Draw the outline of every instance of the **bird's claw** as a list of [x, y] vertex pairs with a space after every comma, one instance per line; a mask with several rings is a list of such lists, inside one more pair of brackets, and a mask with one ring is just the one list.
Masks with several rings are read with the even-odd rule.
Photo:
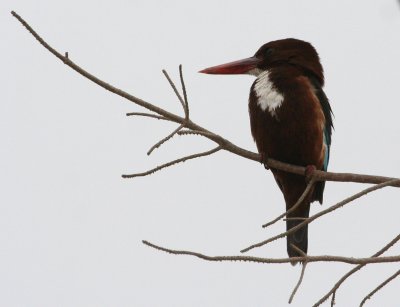
[[268, 157], [265, 153], [261, 152], [263, 153], [260, 153], [261, 158], [260, 161], [263, 165], [266, 170], [269, 170], [270, 169], [267, 164]]

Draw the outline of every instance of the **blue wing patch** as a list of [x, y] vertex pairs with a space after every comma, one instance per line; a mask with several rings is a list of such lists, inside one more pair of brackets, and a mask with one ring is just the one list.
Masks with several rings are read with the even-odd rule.
[[327, 137], [327, 132], [325, 128], [324, 130], [323, 137], [323, 141], [325, 148], [325, 153], [323, 165], [323, 170], [326, 171], [327, 171], [328, 166], [329, 162], [330, 148], [330, 143], [328, 146]]
[[[309, 76], [309, 78], [314, 88], [315, 94], [319, 101], [323, 111], [325, 119], [325, 124], [323, 134], [323, 141], [325, 148], [325, 154], [323, 164], [323, 170], [327, 172], [330, 155], [331, 138], [333, 126], [332, 118], [333, 114], [327, 97], [322, 89], [322, 85], [320, 81], [312, 75]], [[323, 194], [325, 185], [324, 181], [317, 183], [315, 189], [314, 195], [312, 200], [318, 200], [322, 205], [323, 199]]]
[[324, 161], [323, 166], [323, 170], [326, 171], [328, 167], [330, 153], [331, 139], [333, 124], [332, 116], [333, 114], [327, 97], [322, 89], [320, 82], [311, 76], [310, 80], [315, 89], [315, 93], [321, 105], [324, 114], [325, 120], [325, 125], [323, 133], [323, 142], [326, 147]]

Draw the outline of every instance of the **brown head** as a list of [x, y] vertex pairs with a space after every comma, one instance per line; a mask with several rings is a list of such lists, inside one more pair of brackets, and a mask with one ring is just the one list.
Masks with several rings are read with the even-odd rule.
[[318, 80], [321, 86], [324, 84], [323, 69], [320, 63], [319, 57], [315, 49], [310, 43], [300, 40], [292, 38], [288, 38], [286, 39], [278, 40], [269, 42], [260, 47], [254, 56], [241, 60], [220, 65], [204, 69], [200, 71], [201, 73], [214, 74], [257, 74], [256, 71], [264, 71], [268, 69], [278, 67], [282, 65], [291, 65], [296, 67], [307, 75], [311, 75]]

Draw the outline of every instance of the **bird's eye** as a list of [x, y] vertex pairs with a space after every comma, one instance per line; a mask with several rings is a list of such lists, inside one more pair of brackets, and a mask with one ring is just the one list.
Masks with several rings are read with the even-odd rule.
[[267, 48], [265, 51], [265, 55], [269, 56], [270, 55], [274, 52], [274, 48]]

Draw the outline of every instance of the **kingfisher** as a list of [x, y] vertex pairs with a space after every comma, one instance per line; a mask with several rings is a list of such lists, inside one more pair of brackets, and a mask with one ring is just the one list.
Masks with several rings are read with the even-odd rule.
[[[323, 90], [324, 82], [324, 74], [317, 50], [309, 43], [300, 39], [289, 38], [269, 42], [260, 47], [254, 56], [237, 61], [207, 68], [199, 72], [209, 74], [248, 74], [257, 77], [250, 89], [249, 102], [249, 109], [251, 132], [261, 158], [261, 162], [268, 168], [266, 164], [268, 157], [291, 164], [305, 167], [305, 176], [293, 174], [275, 169], [271, 169], [276, 182], [282, 193], [288, 210], [296, 203], [305, 190], [308, 183], [306, 175], [316, 169], [326, 171], [328, 166], [333, 125], [332, 119], [333, 115], [329, 101]], [[322, 204], [325, 182], [317, 182], [312, 187], [310, 191], [299, 206], [287, 216], [286, 225], [287, 231], [301, 223], [303, 219], [309, 217], [310, 203], [316, 201]], [[307, 253], [308, 241], [308, 229], [307, 225], [287, 235], [287, 250], [289, 257], [302, 256], [292, 245]]]

